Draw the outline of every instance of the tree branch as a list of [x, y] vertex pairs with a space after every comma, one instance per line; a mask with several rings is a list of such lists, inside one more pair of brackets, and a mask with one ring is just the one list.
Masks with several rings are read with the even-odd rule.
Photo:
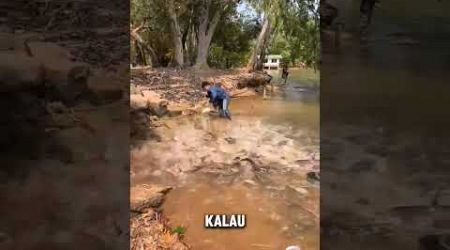
[[203, 2], [201, 9], [200, 22], [199, 27], [199, 31], [204, 33], [205, 34], [206, 34], [208, 25], [209, 17], [209, 10], [211, 2], [211, 0], [205, 0], [201, 1]]
[[222, 10], [217, 10], [214, 14], [213, 19], [212, 19], [208, 29], [206, 32], [207, 35], [212, 35], [217, 25], [220, 20], [221, 14], [222, 14]]

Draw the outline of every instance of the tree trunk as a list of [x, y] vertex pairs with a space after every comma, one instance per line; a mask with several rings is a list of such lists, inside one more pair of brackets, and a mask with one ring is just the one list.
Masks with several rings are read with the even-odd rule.
[[263, 64], [266, 57], [266, 49], [264, 49], [268, 46], [263, 46], [263, 50], [262, 48], [259, 55], [259, 60], [257, 60], [256, 68], [254, 69], [259, 70], [263, 70]]
[[168, 4], [168, 11], [170, 19], [170, 24], [174, 48], [174, 60], [175, 66], [183, 67], [184, 65], [183, 45], [182, 38], [182, 33], [178, 22], [178, 18], [175, 10], [174, 1], [170, 0]]
[[196, 27], [193, 23], [192, 26], [189, 32], [187, 39], [187, 43], [185, 53], [185, 59], [186, 57], [185, 63], [186, 65], [191, 66], [194, 64], [195, 60], [195, 53], [197, 45]]
[[207, 59], [209, 48], [209, 44], [210, 42], [208, 38], [204, 36], [199, 36], [198, 47], [197, 53], [197, 57], [195, 67], [200, 68], [208, 68]]
[[201, 7], [200, 20], [200, 24], [198, 30], [198, 42], [197, 55], [196, 62], [194, 67], [199, 68], [208, 68], [207, 60], [209, 49], [213, 34], [218, 23], [220, 19], [222, 12], [220, 8], [217, 9], [211, 21], [209, 19], [209, 13], [211, 2], [213, 0], [204, 0]]
[[130, 34], [131, 38], [134, 42], [135, 51], [137, 60], [136, 63], [140, 63], [143, 65], [153, 66], [153, 59], [158, 65], [158, 59], [155, 52], [154, 51], [151, 47], [151, 46], [147, 44], [139, 34], [138, 32], [142, 29], [143, 25], [141, 25], [137, 28], [133, 28], [131, 24], [130, 28], [131, 28]]
[[257, 70], [262, 67], [265, 58], [260, 57], [258, 60], [258, 56], [263, 56], [265, 55], [265, 50], [267, 46], [268, 39], [272, 30], [272, 26], [270, 21], [268, 17], [266, 17], [264, 21], [262, 29], [259, 35], [254, 49], [252, 53], [252, 55], [247, 66], [248, 71], [253, 71]]
[[150, 66], [152, 66], [151, 62], [151, 58], [149, 59], [148, 60], [146, 52], [142, 45], [135, 41], [135, 47], [137, 59], [136, 61], [137, 65]]

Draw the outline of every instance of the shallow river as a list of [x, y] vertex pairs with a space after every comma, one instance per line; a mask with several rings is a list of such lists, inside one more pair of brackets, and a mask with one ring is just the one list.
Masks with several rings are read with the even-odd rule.
[[[233, 121], [220, 119], [214, 114], [210, 114], [166, 120], [166, 126], [157, 129], [157, 134], [161, 136], [160, 141], [150, 141], [132, 151], [132, 184], [157, 183], [176, 187], [167, 196], [163, 206], [164, 213], [170, 219], [172, 227], [181, 226], [186, 227], [185, 242], [195, 249], [283, 249], [291, 245], [297, 245], [308, 250], [319, 249], [319, 188], [317, 183], [306, 178], [307, 172], [319, 171], [319, 93], [310, 84], [315, 82], [311, 77], [312, 73], [304, 70], [292, 70], [292, 77], [285, 90], [265, 100], [259, 97], [232, 100], [230, 109], [233, 116]], [[247, 214], [247, 225], [245, 229], [224, 230], [208, 230], [203, 228], [203, 216], [208, 213]]]

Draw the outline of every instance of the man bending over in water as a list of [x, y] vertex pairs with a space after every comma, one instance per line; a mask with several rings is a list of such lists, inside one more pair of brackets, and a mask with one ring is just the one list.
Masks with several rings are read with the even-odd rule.
[[213, 85], [210, 83], [205, 81], [203, 82], [202, 83], [202, 89], [204, 89], [207, 93], [207, 95], [206, 95], [209, 99], [209, 101], [214, 107], [219, 109], [219, 115], [222, 117], [227, 118], [231, 120], [231, 115], [228, 108], [230, 102], [230, 98], [228, 93], [223, 88], [218, 85], [220, 84]]

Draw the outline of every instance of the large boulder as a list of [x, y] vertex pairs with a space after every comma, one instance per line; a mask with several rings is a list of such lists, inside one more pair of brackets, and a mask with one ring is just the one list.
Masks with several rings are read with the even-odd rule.
[[53, 91], [54, 98], [63, 101], [67, 105], [74, 105], [77, 100], [88, 90], [87, 85], [87, 80], [89, 76], [89, 67], [86, 65], [72, 65], [67, 67], [62, 67], [58, 69], [53, 68], [53, 69], [46, 68], [46, 73], [49, 78], [46, 78], [46, 83], [48, 83]]
[[140, 110], [144, 111], [148, 109], [148, 100], [143, 96], [139, 94], [131, 94], [130, 97], [130, 108], [133, 110]]
[[160, 117], [165, 116], [170, 114], [169, 103], [165, 100], [160, 97], [160, 95], [153, 91], [145, 90], [147, 91], [140, 91], [140, 94], [130, 94], [130, 106], [132, 110], [137, 111], [141, 111], [145, 112], [150, 115], [154, 115]]
[[48, 140], [46, 147], [46, 152], [50, 158], [59, 160], [66, 163], [84, 162], [95, 158], [104, 153], [104, 146], [101, 141], [97, 140], [90, 140], [86, 138], [93, 138], [94, 135], [89, 131], [81, 127], [73, 127], [60, 130], [53, 133], [50, 140]]
[[143, 91], [138, 91], [138, 93], [130, 95], [130, 107], [135, 110], [139, 110], [148, 109], [151, 103], [152, 104], [158, 104], [163, 100], [159, 94], [154, 91], [146, 90], [141, 90]]
[[51, 62], [56, 60], [56, 61], [60, 62], [64, 60], [67, 61], [72, 61], [75, 59], [74, 58], [68, 50], [54, 43], [46, 42], [40, 42], [36, 41], [34, 42], [29, 42], [28, 45], [29, 51], [31, 54], [30, 56], [37, 58], [45, 62]]
[[89, 78], [87, 82], [88, 91], [89, 95], [89, 99], [91, 103], [100, 105], [113, 102], [119, 100], [123, 97], [123, 92], [122, 85], [119, 80], [113, 77], [103, 74], [97, 73]]
[[188, 115], [196, 113], [196, 112], [192, 106], [187, 103], [171, 103], [167, 105], [168, 116], [178, 116], [183, 114]]
[[39, 61], [34, 58], [28, 57], [24, 55], [8, 51], [0, 52], [0, 92], [15, 91], [36, 87], [42, 85], [44, 82], [44, 78], [45, 72], [43, 66]]
[[165, 194], [171, 190], [171, 187], [150, 186], [144, 185], [133, 187], [130, 190], [130, 208], [132, 212], [145, 212], [147, 209], [160, 207], [163, 201]]
[[29, 54], [43, 65], [45, 72], [45, 78], [46, 86], [52, 90], [53, 98], [61, 100], [68, 105], [72, 105], [87, 89], [87, 79], [89, 78], [90, 74], [89, 66], [84, 63], [75, 62], [73, 56], [64, 48], [53, 43], [43, 42], [30, 42], [28, 45]]

